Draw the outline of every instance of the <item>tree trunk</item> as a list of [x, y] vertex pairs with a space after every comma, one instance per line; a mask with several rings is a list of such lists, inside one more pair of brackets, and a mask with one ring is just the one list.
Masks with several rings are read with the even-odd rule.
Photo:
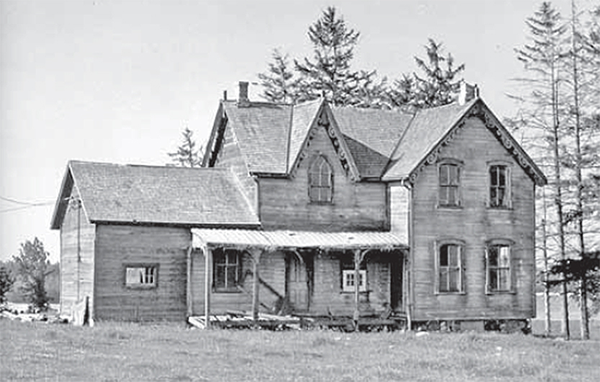
[[[581, 133], [579, 99], [579, 82], [576, 40], [576, 16], [574, 0], [571, 3], [572, 18], [571, 22], [572, 32], [572, 50], [571, 54], [572, 58], [573, 94], [575, 121], [576, 164], [575, 162], [576, 183], [577, 187], [576, 194], [576, 226], [580, 250], [580, 256], [582, 260], [585, 254], [583, 216], [583, 190], [582, 167]], [[589, 340], [589, 321], [587, 311], [587, 279], [584, 271], [581, 280], [580, 298], [581, 316], [581, 321], [580, 330], [582, 340]]]

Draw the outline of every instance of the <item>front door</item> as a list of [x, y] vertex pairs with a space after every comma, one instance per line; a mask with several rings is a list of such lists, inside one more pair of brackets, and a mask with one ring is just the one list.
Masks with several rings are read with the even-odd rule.
[[304, 312], [308, 310], [308, 289], [306, 265], [304, 261], [296, 254], [292, 253], [288, 253], [286, 260], [286, 294], [289, 301], [293, 307], [294, 311], [299, 312]]

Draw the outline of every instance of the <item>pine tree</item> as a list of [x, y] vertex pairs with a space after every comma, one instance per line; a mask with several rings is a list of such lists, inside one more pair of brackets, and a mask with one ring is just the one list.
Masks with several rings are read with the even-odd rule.
[[430, 38], [427, 45], [425, 47], [427, 55], [427, 61], [418, 57], [414, 57], [418, 68], [423, 72], [423, 78], [416, 73], [414, 74], [416, 81], [418, 90], [415, 101], [416, 105], [422, 108], [440, 106], [453, 102], [454, 96], [458, 90], [460, 79], [456, 77], [465, 69], [464, 63], [454, 68], [454, 57], [450, 54], [443, 56], [443, 44], [437, 42]]
[[[564, 202], [560, 162], [563, 157], [560, 140], [564, 134], [561, 124], [562, 111], [559, 98], [560, 68], [563, 64], [564, 52], [563, 46], [565, 29], [561, 16], [548, 2], [544, 2], [534, 16], [527, 19], [526, 23], [529, 29], [531, 43], [516, 51], [517, 57], [524, 65], [529, 77], [520, 80], [529, 92], [518, 100], [525, 106], [517, 120], [528, 127], [529, 148], [547, 172], [552, 172], [553, 194], [550, 198], [542, 198], [543, 210], [554, 208], [556, 215], [553, 226], [556, 230], [555, 236], [558, 240], [558, 252], [561, 260], [566, 260], [566, 249], [563, 212]], [[563, 309], [562, 332], [567, 339], [570, 335], [569, 326], [567, 284], [565, 280], [561, 285], [563, 297]], [[550, 227], [548, 220], [543, 220], [544, 235], [543, 242], [547, 243], [545, 234], [555, 234], [546, 229]], [[546, 298], [548, 295], [550, 286], [546, 281], [545, 286]], [[549, 199], [554, 201], [552, 206], [545, 203]], [[544, 269], [546, 279], [549, 275], [548, 270]], [[544, 254], [548, 251], [548, 247], [543, 249]], [[549, 332], [549, 321], [546, 328]]]
[[168, 153], [168, 154], [175, 166], [188, 167], [200, 167], [202, 163], [203, 147], [196, 148], [196, 143], [193, 137], [193, 133], [187, 126], [183, 132], [183, 143], [178, 147], [176, 152]]
[[394, 107], [399, 107], [410, 111], [416, 108], [427, 108], [445, 105], [453, 102], [458, 92], [460, 80], [460, 74], [464, 71], [465, 65], [454, 66], [454, 57], [450, 54], [444, 56], [442, 44], [430, 39], [425, 47], [427, 56], [427, 61], [415, 56], [415, 63], [422, 73], [404, 74], [400, 80], [396, 80], [388, 93], [389, 103]]
[[372, 83], [376, 71], [351, 71], [351, 62], [354, 56], [354, 49], [360, 36], [359, 32], [348, 28], [344, 19], [338, 16], [334, 7], [328, 7], [321, 16], [308, 30], [308, 36], [313, 45], [313, 59], [305, 58], [301, 61], [295, 60], [295, 67], [301, 76], [299, 101], [311, 100], [323, 96], [335, 105], [349, 105], [357, 103], [357, 99], [361, 99], [359, 92], [360, 86], [366, 83]]
[[262, 97], [270, 102], [277, 103], [296, 103], [299, 97], [299, 79], [295, 78], [294, 73], [290, 66], [289, 55], [283, 55], [278, 49], [274, 49], [272, 55], [273, 61], [269, 63], [267, 72], [258, 74], [258, 77], [263, 88], [263, 92]]

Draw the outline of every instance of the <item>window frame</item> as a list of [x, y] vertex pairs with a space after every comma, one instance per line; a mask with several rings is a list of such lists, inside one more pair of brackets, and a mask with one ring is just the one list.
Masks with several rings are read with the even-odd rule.
[[[334, 174], [333, 167], [325, 156], [319, 153], [312, 161], [308, 167], [307, 173], [308, 177], [307, 181], [308, 185], [308, 196], [311, 204], [333, 204], [334, 186]], [[327, 169], [327, 173], [323, 175], [323, 169]], [[321, 194], [322, 192], [326, 193], [325, 197]], [[320, 167], [315, 171], [316, 166]], [[315, 175], [317, 179], [315, 183]], [[317, 193], [315, 196], [315, 190]]]
[[[355, 286], [354, 282], [355, 270], [353, 269], [342, 269], [342, 293], [355, 293]], [[367, 292], [367, 269], [359, 269], [359, 292]], [[349, 283], [351, 278], [352, 284]]]
[[[354, 293], [355, 291], [354, 285], [347, 285], [349, 278], [354, 278], [355, 267], [354, 258], [354, 254], [347, 252], [339, 251], [341, 252], [333, 252], [333, 254], [339, 256], [340, 266], [340, 289], [341, 293]], [[368, 275], [366, 261], [363, 260], [359, 267], [359, 282], [363, 282], [359, 284], [359, 293], [364, 293], [368, 292]]]
[[[244, 252], [239, 250], [228, 248], [216, 248], [212, 250], [213, 265], [212, 286], [212, 291], [215, 293], [240, 293], [242, 292], [239, 287], [243, 285], [243, 266]], [[228, 282], [229, 268], [233, 268], [236, 276], [232, 282]], [[225, 276], [224, 286], [220, 285], [219, 278], [220, 273]], [[236, 261], [234, 262], [229, 262], [229, 255], [234, 254]], [[218, 272], [220, 267], [225, 268], [222, 273]], [[222, 259], [225, 261], [220, 261]]]
[[[461, 179], [464, 165], [462, 161], [450, 158], [444, 158], [439, 161], [437, 165], [437, 204], [438, 208], [449, 208], [451, 209], [462, 208], [462, 198]], [[452, 184], [453, 182], [448, 175], [448, 184], [442, 184], [442, 169], [446, 166], [452, 166], [456, 168], [456, 184]], [[456, 199], [455, 203], [451, 203], [447, 200], [442, 200], [442, 189], [447, 189], [450, 188], [455, 188], [455, 197]]]
[[[466, 294], [466, 266], [465, 257], [466, 247], [464, 241], [456, 239], [446, 239], [435, 242], [435, 247], [435, 294], [442, 295], [449, 295]], [[441, 288], [441, 283], [442, 279], [441, 275], [443, 270], [445, 269], [449, 272], [450, 265], [442, 266], [441, 263], [441, 251], [444, 246], [449, 246], [449, 245], [458, 247], [458, 265], [454, 267], [458, 274], [458, 290], [445, 290]], [[447, 264], [451, 264], [449, 260]]]
[[[492, 209], [500, 210], [512, 208], [512, 167], [510, 163], [505, 161], [493, 161], [487, 163], [487, 206]], [[493, 204], [493, 200], [498, 199], [492, 197], [493, 190], [494, 186], [498, 189], [503, 186], [493, 184], [492, 169], [495, 167], [502, 168], [506, 171], [504, 175], [505, 181], [504, 188], [505, 196], [501, 199], [505, 200], [502, 204], [498, 205]]]
[[[123, 284], [125, 288], [130, 289], [141, 289], [145, 290], [150, 289], [154, 289], [158, 288], [159, 268], [159, 263], [127, 263], [123, 265], [123, 273], [124, 277]], [[144, 276], [145, 280], [138, 283], [131, 283], [129, 275], [131, 268], [131, 273], [135, 272], [135, 270], [144, 270]], [[149, 275], [147, 270], [152, 270], [151, 275], [152, 280], [148, 281], [147, 279]]]
[[[494, 239], [486, 242], [485, 253], [485, 274], [486, 284], [485, 286], [487, 294], [498, 294], [515, 293], [514, 265], [513, 255], [514, 249], [514, 243], [512, 240], [504, 239]], [[496, 260], [496, 265], [490, 265], [491, 257], [491, 253], [490, 249], [493, 247], [508, 247], [508, 266], [499, 266], [500, 259]], [[492, 271], [499, 272], [501, 270], [505, 270], [508, 274], [505, 278], [508, 283], [508, 287], [501, 289], [498, 284], [495, 288], [492, 288]], [[501, 279], [498, 272], [495, 278], [495, 279], [499, 285]]]

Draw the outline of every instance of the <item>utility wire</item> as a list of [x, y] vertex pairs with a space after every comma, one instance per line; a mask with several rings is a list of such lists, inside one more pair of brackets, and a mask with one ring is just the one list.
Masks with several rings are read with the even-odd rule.
[[[22, 205], [33, 206], [37, 206], [43, 204], [45, 204], [44, 203], [38, 202], [27, 202], [16, 200], [14, 199], [1, 196], [0, 195], [0, 200], [2, 200], [13, 203]], [[44, 202], [46, 203], [50, 203], [48, 202]]]
[[37, 207], [50, 205], [54, 203], [55, 202], [47, 202], [43, 203], [34, 203], [17, 207], [0, 210], [0, 213], [10, 212], [15, 211], [27, 209]]

